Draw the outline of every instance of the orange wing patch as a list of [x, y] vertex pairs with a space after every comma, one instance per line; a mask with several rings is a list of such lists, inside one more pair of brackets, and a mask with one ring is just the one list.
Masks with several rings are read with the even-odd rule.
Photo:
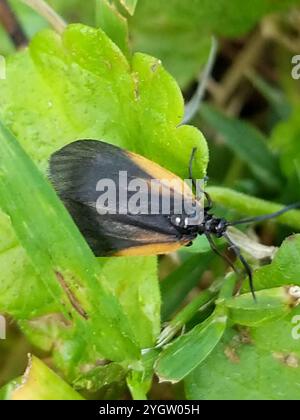
[[176, 251], [183, 246], [188, 244], [190, 242], [188, 241], [184, 242], [162, 243], [151, 244], [134, 247], [132, 247], [118, 251], [118, 252], [111, 255], [115, 256], [147, 256], [165, 254], [171, 253]]

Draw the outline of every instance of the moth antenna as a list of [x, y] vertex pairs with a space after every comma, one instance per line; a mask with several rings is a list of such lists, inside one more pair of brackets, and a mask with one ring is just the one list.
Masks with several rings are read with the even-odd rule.
[[300, 208], [300, 202], [299, 202], [289, 205], [278, 211], [273, 213], [260, 216], [247, 218], [236, 221], [230, 222], [229, 221], [228, 226], [234, 226], [238, 225], [251, 223], [264, 221], [267, 220], [277, 217], [291, 210], [295, 209]]

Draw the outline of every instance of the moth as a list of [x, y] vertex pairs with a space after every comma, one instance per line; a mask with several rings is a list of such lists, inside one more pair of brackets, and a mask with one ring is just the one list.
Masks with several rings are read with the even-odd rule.
[[[64, 147], [53, 154], [50, 159], [49, 170], [50, 179], [59, 196], [92, 250], [96, 256], [122, 256], [155, 255], [173, 252], [181, 247], [190, 245], [198, 235], [205, 235], [209, 242], [213, 251], [224, 258], [233, 269], [236, 269], [231, 260], [225, 255], [221, 254], [216, 245], [215, 238], [225, 238], [230, 247], [241, 262], [248, 276], [251, 290], [255, 299], [252, 270], [238, 247], [230, 238], [227, 231], [227, 227], [266, 220], [280, 215], [294, 208], [299, 207], [300, 203], [292, 204], [273, 214], [230, 222], [222, 218], [215, 217], [212, 211], [213, 205], [210, 195], [203, 191], [205, 202], [201, 218], [196, 216], [202, 212], [200, 202], [193, 192], [196, 187], [196, 181], [193, 177], [192, 168], [197, 149], [193, 149], [189, 164], [189, 175], [193, 188], [189, 188], [180, 178], [157, 164], [139, 155], [98, 140], [78, 140]], [[140, 201], [144, 200], [146, 204], [143, 212], [132, 213], [128, 212], [127, 204], [134, 199], [135, 191], [129, 191], [128, 183], [122, 184], [123, 179], [119, 174], [126, 174], [127, 180], [132, 183], [143, 182], [147, 186], [154, 184], [156, 188], [150, 195], [148, 187], [139, 193]], [[115, 186], [116, 196], [111, 205], [103, 209], [103, 203], [99, 205], [99, 191], [103, 187], [98, 183], [105, 180]], [[155, 212], [151, 211], [153, 202], [162, 203], [164, 198], [169, 198], [170, 205], [167, 212], [160, 210]], [[167, 180], [174, 186], [170, 189], [166, 189]], [[165, 197], [167, 190], [170, 196]], [[179, 214], [178, 208], [183, 209]], [[188, 205], [182, 207], [183, 202]]]

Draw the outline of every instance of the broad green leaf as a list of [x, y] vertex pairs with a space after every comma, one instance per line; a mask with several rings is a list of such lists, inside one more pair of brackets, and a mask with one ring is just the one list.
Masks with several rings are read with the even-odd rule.
[[[287, 239], [282, 245], [271, 264], [256, 271], [254, 281], [256, 290], [265, 289], [257, 293], [258, 303], [254, 304], [249, 293], [226, 301], [223, 305], [228, 305], [229, 315], [233, 322], [249, 325], [253, 324], [250, 328], [237, 326], [228, 330], [220, 343], [206, 360], [185, 379], [186, 396], [190, 399], [214, 399], [223, 400], [268, 399], [272, 400], [285, 399], [299, 399], [300, 391], [298, 380], [300, 369], [300, 350], [299, 329], [300, 309], [296, 305], [299, 298], [299, 287], [291, 287], [300, 284], [299, 248], [300, 238], [298, 234]], [[270, 319], [269, 314], [280, 318], [275, 320]], [[253, 321], [258, 321], [255, 326]], [[289, 287], [279, 287], [285, 285]]]
[[[157, 263], [155, 258], [137, 257], [133, 258], [113, 258], [101, 259], [102, 269], [99, 275], [99, 279], [117, 298], [131, 326], [132, 336], [142, 349], [152, 347], [155, 342], [160, 330], [160, 300], [156, 269]], [[103, 386], [114, 382], [118, 383], [125, 382], [126, 370], [116, 363], [104, 364], [104, 366], [93, 366], [94, 360], [98, 357], [91, 346], [86, 346], [83, 333], [79, 330], [71, 330], [59, 313], [54, 311], [50, 315], [46, 308], [41, 315], [27, 321], [21, 321], [20, 324], [24, 332], [29, 336], [32, 343], [45, 351], [52, 351], [62, 339], [65, 341], [64, 346], [60, 347], [60, 351], [54, 352], [54, 357], [57, 364], [78, 388], [87, 388], [96, 392], [100, 385]], [[72, 367], [79, 365], [80, 370], [73, 371]], [[136, 268], [132, 276], [132, 266]]]
[[49, 296], [57, 305], [67, 324], [82, 331], [82, 339], [88, 341], [93, 340], [95, 351], [111, 360], [120, 361], [127, 358], [138, 357], [137, 347], [132, 338], [132, 334], [127, 319], [122, 312], [117, 300], [109, 293], [99, 281], [99, 267], [95, 258], [80, 234], [67, 212], [49, 184], [42, 176], [32, 162], [23, 151], [11, 133], [0, 124], [0, 179], [0, 202], [5, 211], [9, 214], [18, 237], [41, 279], [43, 287], [48, 291]]
[[228, 311], [228, 316], [233, 323], [245, 326], [256, 326], [270, 320], [286, 316], [294, 306], [296, 306], [299, 302], [299, 298], [294, 296], [298, 293], [300, 298], [300, 288], [286, 287], [278, 287], [280, 288], [275, 288], [263, 290], [256, 292], [256, 300], [255, 302], [251, 293], [247, 293], [237, 297], [226, 300], [224, 304]]
[[281, 183], [279, 167], [275, 156], [268, 147], [266, 138], [255, 128], [246, 122], [236, 119], [230, 118], [217, 110], [207, 105], [201, 107], [200, 114], [204, 120], [220, 134], [225, 143], [252, 171], [255, 176], [265, 185], [275, 189], [280, 187]]
[[256, 272], [254, 277], [255, 287], [260, 289], [264, 289], [286, 285], [289, 286], [293, 285], [300, 286], [300, 234], [288, 237], [283, 243], [277, 252], [273, 261], [271, 264], [263, 267]]
[[132, 327], [134, 337], [136, 341], [142, 349], [152, 347], [160, 331], [160, 295], [159, 286], [157, 280], [157, 262], [155, 257], [125, 257], [120, 260], [117, 258], [108, 258], [102, 259], [102, 268], [100, 278], [106, 288], [112, 292], [117, 298]]
[[37, 273], [33, 265], [25, 251], [20, 245], [16, 245], [0, 254], [0, 264], [1, 268], [0, 283], [0, 313], [8, 313], [17, 319], [39, 317], [49, 313], [55, 313], [61, 311], [61, 306], [59, 301], [55, 301], [49, 292], [48, 288], [44, 286], [42, 279]]
[[[130, 64], [121, 52], [101, 30], [96, 30], [79, 24], [68, 26], [62, 38], [51, 31], [45, 31], [37, 35], [32, 42], [29, 50], [8, 59], [7, 80], [0, 83], [1, 102], [0, 113], [2, 119], [13, 131], [31, 157], [45, 167], [50, 154], [64, 145], [79, 138], [90, 138], [101, 139], [142, 154], [185, 178], [189, 175], [187, 168], [192, 148], [196, 146], [199, 150], [195, 164], [195, 176], [200, 177], [205, 174], [208, 157], [207, 146], [203, 137], [197, 129], [190, 126], [179, 126], [184, 113], [183, 99], [178, 86], [157, 59], [141, 54], [135, 54]], [[22, 86], [22, 97], [18, 93]]]
[[[124, 361], [128, 357], [132, 359], [140, 357], [135, 342], [139, 343], [140, 348], [152, 346], [159, 332], [159, 295], [156, 274], [156, 258], [116, 259], [107, 259], [100, 274], [99, 265], [77, 230], [73, 226], [70, 218], [50, 187], [37, 171], [10, 134], [3, 129], [0, 146], [1, 154], [0, 166], [2, 181], [0, 189], [0, 202], [11, 216], [13, 224], [36, 269], [28, 263], [29, 274], [33, 275], [30, 284], [26, 283], [25, 294], [19, 294], [23, 287], [22, 281], [16, 283], [12, 274], [4, 284], [4, 297], [12, 299], [8, 302], [3, 298], [2, 309], [22, 320], [21, 326], [35, 344], [47, 351], [53, 350], [56, 362], [68, 377], [79, 381], [84, 365], [105, 357], [109, 360]], [[15, 259], [23, 250], [19, 247], [14, 247], [9, 252], [17, 253]], [[31, 185], [38, 185], [33, 199]], [[131, 271], [132, 263], [135, 263], [135, 277]], [[24, 252], [20, 264], [23, 269], [25, 256]], [[85, 368], [88, 375], [93, 368], [93, 364], [89, 369]], [[122, 311], [115, 297], [119, 301], [126, 315]], [[66, 310], [73, 315], [69, 320]], [[135, 319], [136, 311], [140, 311], [139, 317]], [[103, 376], [101, 371], [94, 374]], [[58, 244], [56, 238], [62, 238]], [[86, 347], [88, 341], [90, 346]]]
[[155, 371], [161, 381], [165, 381], [178, 382], [184, 378], [208, 357], [222, 337], [226, 328], [227, 320], [227, 316], [220, 309], [202, 324], [199, 324], [186, 334], [179, 337], [166, 347], [159, 356], [155, 364]]
[[170, 0], [166, 1], [158, 0], [143, 0], [138, 3], [135, 14], [131, 20], [130, 25], [135, 50], [146, 52], [163, 60], [167, 68], [176, 78], [182, 86], [186, 87], [191, 80], [197, 77], [200, 70], [207, 61], [210, 47], [210, 38], [212, 34], [230, 37], [237, 37], [245, 34], [252, 29], [255, 25], [264, 15], [289, 8], [295, 4], [299, 4], [299, 0], [288, 0], [275, 2], [271, 0], [254, 0], [242, 3], [238, 0], [215, 0], [212, 4], [211, 0]]
[[17, 385], [15, 389], [11, 391], [10, 398], [12, 400], [83, 400], [84, 398], [74, 390], [47, 366], [40, 360], [34, 356], [29, 357], [29, 363], [22, 379], [21, 384]]
[[[258, 198], [250, 196], [228, 188], [218, 187], [208, 187], [206, 190], [215, 202], [231, 210], [235, 210], [242, 215], [251, 216], [258, 216], [276, 212], [282, 209], [285, 206]], [[300, 210], [292, 210], [278, 217], [273, 219], [273, 223], [282, 223], [295, 229], [300, 230]]]
[[209, 400], [299, 400], [300, 390], [299, 379], [300, 369], [300, 340], [293, 338], [293, 331], [296, 327], [293, 321], [300, 313], [299, 308], [295, 308], [290, 315], [283, 319], [267, 323], [259, 327], [249, 329], [243, 328], [232, 328], [228, 330], [220, 343], [206, 360], [186, 378], [185, 383], [186, 395], [188, 399]]
[[[152, 347], [155, 342], [160, 330], [160, 300], [156, 269], [157, 265], [156, 258], [134, 257], [130, 258], [109, 258], [101, 260], [102, 268], [99, 279], [117, 298], [131, 326], [132, 336], [142, 349]], [[113, 363], [97, 366], [93, 364], [97, 356], [91, 346], [85, 346], [84, 333], [79, 330], [71, 330], [59, 313], [47, 314], [46, 308], [42, 315], [27, 321], [20, 322], [23, 331], [29, 336], [32, 343], [45, 351], [51, 351], [63, 339], [65, 344], [53, 355], [57, 365], [72, 381], [77, 388], [86, 388], [96, 392], [100, 387], [113, 383], [125, 383], [126, 371], [125, 366]], [[136, 268], [132, 276], [132, 266]], [[80, 368], [73, 370], [74, 365]], [[142, 367], [137, 365], [138, 370]]]
[[[89, 383], [84, 379], [83, 368], [89, 376], [95, 367], [94, 375], [98, 379], [98, 387], [104, 385], [99, 381], [102, 377], [105, 383], [114, 377], [109, 366], [104, 374], [96, 370], [95, 360], [102, 360], [105, 353], [116, 360], [123, 361], [125, 355], [132, 345], [129, 341], [135, 338], [141, 348], [152, 346], [159, 332], [159, 291], [157, 282], [155, 258], [123, 259], [111, 259], [104, 263], [101, 277], [98, 263], [86, 245], [80, 249], [81, 238], [77, 230], [68, 232], [69, 216], [65, 217], [65, 211], [56, 197], [46, 182], [41, 180], [33, 168], [33, 164], [23, 156], [12, 136], [7, 146], [14, 157], [9, 159], [5, 147], [5, 136], [0, 142], [2, 179], [0, 191], [1, 203], [6, 204], [20, 238], [37, 267], [36, 271], [26, 258], [24, 250], [18, 246], [7, 251], [11, 259], [5, 262], [12, 264], [3, 273], [6, 282], [1, 283], [3, 290], [1, 310], [9, 313], [22, 320], [20, 325], [34, 343], [45, 351], [52, 351], [57, 364], [69, 379]], [[64, 316], [61, 291], [49, 289], [52, 284], [51, 272], [58, 272], [62, 275], [55, 279], [54, 286], [59, 286], [59, 279], [64, 278], [64, 291], [69, 290], [64, 298], [73, 297], [66, 305], [74, 304], [69, 309], [70, 313], [88, 306], [92, 310], [87, 321], [83, 323], [77, 313], [73, 313], [74, 322]], [[35, 193], [35, 202], [23, 185], [29, 186], [36, 183], [41, 191]], [[127, 316], [123, 315], [116, 301], [100, 286], [99, 281], [116, 296]], [[15, 207], [17, 200], [10, 202], [8, 197], [15, 197], [22, 201], [22, 205]], [[26, 278], [15, 278], [18, 269], [22, 270]], [[2, 194], [6, 186], [9, 190], [9, 194]], [[54, 217], [63, 224], [61, 225], [50, 218]], [[128, 331], [128, 320], [133, 326]], [[9, 169], [15, 167], [17, 175]], [[132, 276], [132, 263], [136, 272]], [[137, 359], [140, 352], [135, 352]], [[48, 226], [52, 226], [50, 234]], [[126, 342], [130, 345], [126, 350]], [[139, 316], [135, 317], [139, 310]], [[30, 197], [27, 201], [26, 195]], [[88, 293], [92, 294], [87, 298]]]

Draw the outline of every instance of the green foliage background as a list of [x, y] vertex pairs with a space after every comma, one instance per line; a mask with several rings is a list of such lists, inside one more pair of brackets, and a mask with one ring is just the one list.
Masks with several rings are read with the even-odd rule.
[[[299, 200], [300, 131], [299, 122], [300, 97], [299, 80], [293, 80], [291, 59], [300, 49], [300, 14], [298, 0], [241, 2], [236, 1], [174, 0], [107, 1], [52, 0], [48, 2], [68, 23], [62, 34], [57, 33], [34, 11], [18, 0], [10, 0], [11, 5], [30, 39], [29, 47], [17, 52], [3, 29], [0, 33], [0, 53], [7, 57], [7, 80], [0, 80], [0, 311], [11, 321], [6, 340], [0, 341], [0, 379], [2, 399], [59, 399], [147, 397], [202, 399], [299, 399], [300, 343], [292, 334], [295, 316], [300, 315], [296, 285], [300, 287], [300, 212], [295, 210], [278, 219], [279, 224], [267, 223], [246, 233], [264, 243], [280, 247], [271, 263], [264, 265], [258, 257], [247, 255], [254, 269], [258, 303], [254, 304], [246, 283], [238, 296], [233, 297], [237, 277], [232, 274], [226, 275], [228, 267], [213, 255], [205, 239], [198, 238], [192, 247], [169, 257], [95, 258], [47, 180], [48, 156], [62, 146], [80, 138], [100, 139], [143, 155], [184, 178], [192, 147], [198, 147], [194, 174], [199, 178], [209, 174], [209, 191], [216, 204], [215, 212], [232, 219], [246, 215], [258, 215], [278, 210], [282, 204]], [[182, 125], [184, 108], [208, 59], [213, 35], [218, 41], [218, 54], [206, 96], [189, 125]], [[33, 353], [21, 388], [19, 376], [25, 371], [27, 352]], [[154, 375], [163, 383], [157, 386]]]

